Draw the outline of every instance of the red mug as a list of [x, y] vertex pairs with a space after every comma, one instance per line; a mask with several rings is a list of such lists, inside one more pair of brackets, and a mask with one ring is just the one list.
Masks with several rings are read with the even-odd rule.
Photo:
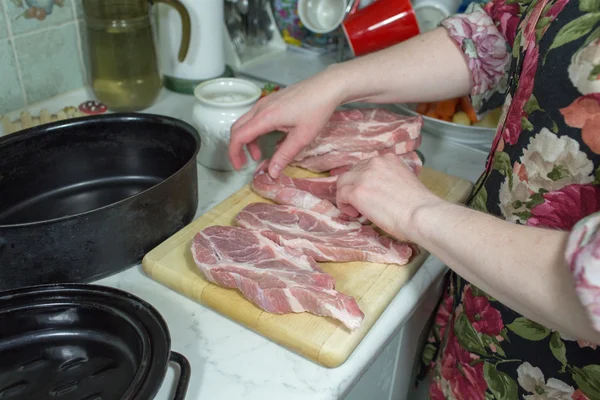
[[418, 22], [410, 0], [378, 0], [359, 10], [353, 10], [342, 24], [344, 33], [355, 57], [368, 53], [374, 52], [401, 42], [415, 36], [420, 33]]

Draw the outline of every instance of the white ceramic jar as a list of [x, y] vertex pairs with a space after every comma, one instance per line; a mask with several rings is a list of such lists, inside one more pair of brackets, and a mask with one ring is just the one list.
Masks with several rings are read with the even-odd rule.
[[[220, 78], [207, 81], [200, 84], [195, 88], [194, 93], [196, 100], [193, 110], [192, 123], [199, 132], [201, 139], [201, 145], [197, 161], [202, 165], [212, 169], [226, 171], [233, 170], [228, 155], [228, 150], [231, 126], [241, 116], [250, 110], [260, 97], [261, 89], [253, 83], [239, 78]], [[256, 166], [245, 149], [249, 164], [246, 166], [251, 167]]]

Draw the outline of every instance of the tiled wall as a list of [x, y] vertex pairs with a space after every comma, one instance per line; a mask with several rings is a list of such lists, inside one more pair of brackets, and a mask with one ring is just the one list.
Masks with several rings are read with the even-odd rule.
[[79, 0], [0, 0], [0, 114], [26, 106], [83, 86], [84, 82], [84, 65], [81, 48], [80, 24], [82, 15]]

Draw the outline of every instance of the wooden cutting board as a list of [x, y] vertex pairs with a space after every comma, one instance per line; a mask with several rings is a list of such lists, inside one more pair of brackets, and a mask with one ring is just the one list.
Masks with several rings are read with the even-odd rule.
[[[218, 312], [273, 341], [326, 367], [336, 367], [344, 363], [388, 305], [428, 256], [424, 250], [406, 266], [378, 264], [361, 262], [347, 263], [321, 263], [322, 268], [335, 278], [337, 290], [356, 299], [365, 316], [359, 328], [353, 332], [349, 331], [339, 321], [306, 313], [276, 315], [265, 312], [244, 298], [239, 291], [220, 287], [206, 281], [194, 262], [190, 248], [195, 233], [210, 225], [234, 225], [234, 216], [247, 205], [254, 202], [270, 202], [256, 194], [247, 185], [238, 191], [158, 246], [145, 256], [142, 263], [144, 271], [153, 279]], [[456, 203], [465, 202], [472, 188], [471, 182], [424, 167], [419, 177], [427, 187], [440, 197]], [[296, 168], [288, 168], [284, 174], [293, 177], [313, 177], [318, 175]]]

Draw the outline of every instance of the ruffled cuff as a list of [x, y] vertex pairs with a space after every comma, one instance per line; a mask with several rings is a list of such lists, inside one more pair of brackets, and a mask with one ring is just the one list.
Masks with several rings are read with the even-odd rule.
[[489, 99], [496, 91], [501, 93], [505, 91], [510, 60], [510, 53], [507, 42], [496, 26], [493, 20], [479, 4], [472, 3], [464, 13], [449, 17], [440, 24], [447, 29], [449, 35], [458, 45], [464, 53], [471, 71], [473, 86], [471, 94], [471, 100], [474, 108], [479, 114], [485, 101]]
[[596, 330], [600, 332], [600, 212], [596, 212], [578, 222], [574, 227], [570, 233], [566, 251], [566, 259], [575, 281], [575, 288], [580, 300], [584, 306], [593, 325]]

